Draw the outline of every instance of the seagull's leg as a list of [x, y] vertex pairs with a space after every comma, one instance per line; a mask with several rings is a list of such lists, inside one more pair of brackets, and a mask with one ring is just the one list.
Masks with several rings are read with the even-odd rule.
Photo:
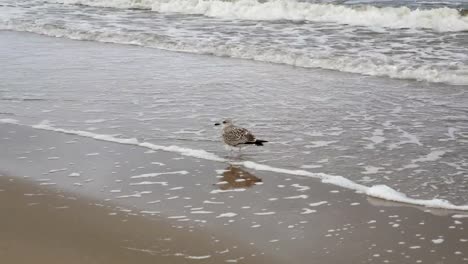
[[228, 152], [229, 150], [230, 156], [232, 156], [233, 150], [233, 149], [230, 145], [224, 144], [224, 147]]

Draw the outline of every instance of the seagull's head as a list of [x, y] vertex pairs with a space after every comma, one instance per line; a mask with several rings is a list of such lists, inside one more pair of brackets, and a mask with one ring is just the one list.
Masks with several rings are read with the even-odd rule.
[[224, 126], [228, 126], [233, 125], [233, 123], [231, 119], [226, 119], [221, 122], [223, 123], [215, 123], [215, 126], [218, 126], [222, 124]]

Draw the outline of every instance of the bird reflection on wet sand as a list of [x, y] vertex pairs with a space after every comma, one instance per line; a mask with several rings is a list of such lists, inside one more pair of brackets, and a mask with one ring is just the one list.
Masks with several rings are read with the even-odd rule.
[[223, 176], [218, 184], [219, 188], [222, 190], [232, 189], [239, 188], [246, 188], [251, 187], [256, 184], [263, 180], [250, 173], [236, 166], [230, 165], [225, 171], [222, 175]]

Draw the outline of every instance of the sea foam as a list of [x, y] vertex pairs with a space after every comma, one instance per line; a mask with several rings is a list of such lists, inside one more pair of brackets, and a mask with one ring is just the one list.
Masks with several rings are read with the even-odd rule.
[[18, 124], [19, 122], [18, 120], [14, 119], [0, 119], [0, 123], [5, 123], [14, 124]]
[[468, 85], [468, 66], [461, 64], [455, 67], [451, 66], [438, 65], [431, 62], [425, 65], [421, 65], [411, 60], [394, 60], [391, 56], [383, 55], [384, 61], [375, 60], [375, 58], [366, 56], [357, 58], [351, 54], [344, 54], [329, 56], [325, 56], [306, 50], [298, 52], [274, 48], [267, 48], [241, 43], [229, 45], [216, 45], [211, 42], [197, 41], [196, 43], [191, 40], [168, 37], [155, 34], [153, 38], [148, 38], [148, 35], [122, 31], [109, 30], [105, 28], [91, 30], [60, 25], [56, 26], [49, 23], [36, 22], [32, 23], [18, 19], [7, 19], [4, 21], [0, 20], [0, 30], [8, 30], [30, 32], [55, 37], [61, 37], [78, 40], [83, 40], [122, 44], [135, 45], [172, 51], [200, 54], [208, 54], [216, 56], [237, 58], [279, 64], [283, 64], [306, 68], [318, 68], [372, 76], [383, 76], [398, 79], [410, 79], [438, 83], [446, 83], [454, 85]]
[[458, 10], [448, 7], [429, 9], [411, 9], [407, 7], [377, 7], [369, 5], [361, 6], [310, 3], [292, 0], [272, 0], [268, 1], [248, 0], [227, 1], [217, 0], [144, 0], [140, 1], [128, 0], [49, 0], [48, 2], [104, 7], [149, 9], [157, 12], [170, 13], [197, 14], [212, 17], [228, 19], [257, 20], [290, 20], [297, 21], [330, 22], [358, 26], [392, 28], [416, 28], [429, 29], [440, 32], [455, 31], [468, 31], [468, 16], [462, 16]]
[[[268, 165], [258, 163], [251, 161], [235, 162], [231, 162], [212, 153], [202, 150], [197, 150], [175, 146], [162, 146], [146, 142], [140, 142], [134, 138], [120, 138], [110, 135], [97, 134], [85, 131], [64, 129], [54, 127], [50, 125], [48, 121], [44, 121], [37, 125], [32, 126], [33, 128], [81, 136], [99, 140], [143, 147], [155, 150], [159, 150], [178, 153], [182, 155], [189, 156], [196, 158], [219, 162], [230, 163], [236, 165], [240, 165], [253, 170], [268, 171], [286, 174], [320, 179], [322, 182], [335, 185], [374, 197], [391, 201], [424, 206], [430, 208], [438, 208], [464, 211], [468, 211], [468, 205], [455, 205], [446, 200], [440, 199], [432, 199], [428, 200], [411, 198], [405, 194], [397, 191], [388, 186], [384, 185], [366, 186], [352, 181], [342, 176], [336, 176], [323, 173], [314, 173], [303, 170], [293, 170], [273, 167]], [[11, 123], [8, 121], [4, 122], [0, 118], [0, 123]]]

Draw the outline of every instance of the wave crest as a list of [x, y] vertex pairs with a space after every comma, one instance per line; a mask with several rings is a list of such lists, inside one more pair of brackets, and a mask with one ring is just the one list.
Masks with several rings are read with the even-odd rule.
[[161, 49], [165, 50], [201, 54], [206, 54], [224, 57], [229, 57], [296, 66], [306, 68], [318, 68], [365, 75], [370, 76], [383, 76], [398, 79], [408, 79], [438, 83], [445, 83], [453, 85], [468, 85], [468, 68], [464, 65], [460, 65], [454, 68], [431, 65], [417, 65], [410, 63], [388, 63], [370, 58], [361, 58], [357, 59], [352, 56], [341, 55], [337, 56], [322, 56], [311, 54], [299, 54], [273, 49], [263, 49], [252, 46], [218, 45], [202, 42], [194, 43], [181, 40], [169, 39], [156, 35], [152, 37], [145, 35], [124, 34], [104, 31], [90, 31], [65, 28], [48, 24], [42, 25], [34, 24], [0, 23], [0, 30], [9, 30], [30, 32], [55, 37], [65, 37], [71, 39], [135, 45]]
[[401, 28], [428, 29], [441, 32], [468, 31], [468, 16], [464, 16], [459, 10], [447, 7], [430, 9], [411, 9], [407, 7], [377, 7], [369, 5], [363, 6], [350, 6], [330, 4], [320, 4], [287, 0], [272, 0], [268, 1], [248, 0], [225, 1], [219, 0], [52, 0], [48, 2], [67, 4], [76, 4], [92, 6], [121, 8], [128, 9], [134, 8], [147, 9], [162, 13], [172, 13], [195, 14], [218, 18], [250, 20], [286, 20], [320, 22], [329, 22], [359, 26], [387, 28]]

